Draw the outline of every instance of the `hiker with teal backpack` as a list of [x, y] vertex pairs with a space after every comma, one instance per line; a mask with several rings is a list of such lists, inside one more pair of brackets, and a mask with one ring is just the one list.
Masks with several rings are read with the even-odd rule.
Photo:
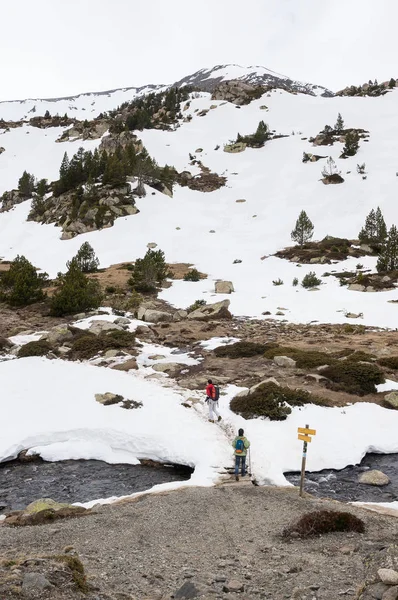
[[246, 461], [247, 451], [250, 446], [250, 442], [248, 440], [244, 435], [244, 429], [240, 428], [237, 436], [232, 443], [232, 445], [235, 451], [235, 477], [236, 481], [239, 481], [239, 467], [241, 467], [241, 474], [243, 478], [246, 474]]
[[215, 386], [210, 378], [207, 383], [206, 390], [206, 401], [209, 405], [209, 421], [213, 423], [215, 422], [215, 418], [216, 416], [219, 422], [222, 418], [218, 412], [219, 388], [216, 384]]

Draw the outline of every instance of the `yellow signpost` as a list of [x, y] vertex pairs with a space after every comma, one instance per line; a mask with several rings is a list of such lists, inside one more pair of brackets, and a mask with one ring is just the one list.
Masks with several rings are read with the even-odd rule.
[[298, 427], [298, 440], [303, 441], [303, 445], [302, 464], [301, 469], [300, 492], [300, 496], [303, 497], [304, 487], [305, 471], [307, 451], [307, 443], [312, 441], [311, 436], [316, 435], [316, 430], [310, 429], [308, 424], [303, 428]]

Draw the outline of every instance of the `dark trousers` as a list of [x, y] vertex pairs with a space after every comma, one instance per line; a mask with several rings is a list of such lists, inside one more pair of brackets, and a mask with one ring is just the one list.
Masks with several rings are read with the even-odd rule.
[[235, 455], [235, 475], [238, 475], [239, 471], [239, 466], [241, 466], [241, 474], [243, 477], [246, 473], [246, 456], [243, 456]]

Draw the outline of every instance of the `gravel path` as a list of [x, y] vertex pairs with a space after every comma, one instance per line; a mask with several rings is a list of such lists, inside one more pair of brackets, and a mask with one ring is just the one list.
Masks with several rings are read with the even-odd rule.
[[[243, 600], [254, 598], [312, 600], [333, 600], [355, 597], [356, 590], [365, 577], [365, 566], [380, 549], [393, 542], [398, 530], [398, 520], [334, 502], [311, 498], [299, 499], [296, 489], [255, 487], [246, 481], [212, 488], [189, 488], [175, 492], [141, 497], [135, 501], [100, 508], [97, 514], [50, 525], [12, 529], [0, 527], [1, 552], [34, 554], [59, 553], [67, 546], [73, 546], [83, 562], [90, 582], [114, 599], [155, 600], [186, 597], [180, 590], [182, 585], [188, 598], [225, 599], [239, 598]], [[367, 529], [365, 534], [333, 534], [307, 541], [297, 539], [287, 542], [281, 539], [280, 534], [284, 527], [307, 511], [321, 508], [338, 509], [344, 507], [365, 519]]]

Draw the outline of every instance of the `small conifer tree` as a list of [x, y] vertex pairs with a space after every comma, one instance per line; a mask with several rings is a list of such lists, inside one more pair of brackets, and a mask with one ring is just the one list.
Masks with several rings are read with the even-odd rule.
[[59, 289], [51, 299], [51, 313], [55, 316], [59, 316], [81, 312], [99, 307], [102, 299], [101, 289], [99, 284], [96, 280], [88, 278], [81, 270], [78, 265], [76, 260], [72, 259], [68, 266], [68, 271], [64, 274], [59, 276]]
[[376, 267], [378, 272], [388, 272], [398, 270], [398, 232], [396, 226], [392, 225], [388, 233], [388, 236], [380, 254]]
[[18, 190], [22, 196], [28, 198], [32, 196], [34, 189], [35, 183], [35, 179], [33, 175], [29, 173], [25, 170], [22, 175], [18, 182]]
[[334, 127], [335, 132], [338, 134], [342, 133], [342, 132], [344, 129], [344, 121], [340, 112], [338, 114], [335, 126]]
[[295, 225], [294, 229], [291, 233], [291, 239], [298, 244], [302, 246], [308, 241], [312, 238], [314, 230], [313, 224], [304, 210], [303, 209], [300, 213]]
[[83, 273], [87, 273], [94, 272], [98, 269], [99, 263], [99, 259], [96, 257], [95, 252], [91, 245], [87, 241], [81, 246], [76, 255], [70, 262], [67, 262], [68, 270], [74, 260], [78, 267]]
[[156, 251], [149, 249], [146, 253], [143, 259], [137, 259], [134, 266], [133, 274], [128, 283], [138, 292], [152, 292], [156, 290], [157, 284], [161, 284], [167, 277], [167, 266], [165, 260], [164, 252], [161, 250]]
[[35, 268], [26, 257], [18, 255], [11, 264], [9, 270], [2, 273], [0, 280], [0, 298], [7, 302], [12, 306], [25, 306], [40, 301], [44, 298], [43, 288], [47, 279], [47, 273], [38, 274]]
[[366, 218], [364, 227], [361, 230], [358, 236], [360, 242], [364, 244], [373, 244], [377, 245], [382, 244], [385, 240], [387, 236], [387, 230], [383, 215], [379, 207], [377, 207], [377, 210], [372, 209]]
[[345, 158], [349, 156], [354, 156], [358, 152], [359, 146], [359, 137], [357, 131], [353, 131], [347, 133], [345, 140], [345, 144], [341, 158]]

